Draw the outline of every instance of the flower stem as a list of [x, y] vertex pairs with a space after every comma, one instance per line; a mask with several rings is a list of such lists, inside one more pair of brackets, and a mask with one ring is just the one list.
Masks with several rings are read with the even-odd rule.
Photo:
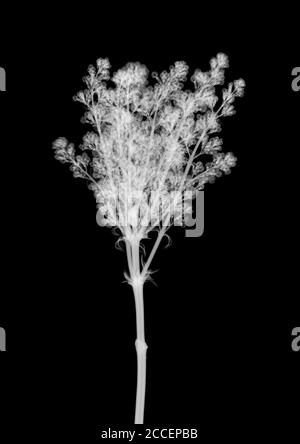
[[136, 315], [137, 337], [135, 343], [137, 354], [137, 386], [136, 395], [135, 418], [135, 424], [143, 424], [144, 420], [145, 393], [146, 387], [146, 356], [147, 346], [145, 342], [144, 319], [143, 285], [143, 280], [141, 279], [140, 270], [139, 242], [135, 242], [131, 244], [132, 250], [132, 270], [133, 274], [132, 279], [132, 284], [135, 301]]

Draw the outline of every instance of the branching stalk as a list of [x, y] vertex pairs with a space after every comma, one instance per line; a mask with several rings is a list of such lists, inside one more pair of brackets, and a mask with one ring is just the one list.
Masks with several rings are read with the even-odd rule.
[[[78, 93], [74, 99], [85, 105], [84, 121], [91, 124], [94, 129], [85, 135], [81, 147], [82, 155], [77, 154], [73, 144], [61, 136], [53, 144], [56, 158], [63, 163], [68, 163], [75, 177], [87, 179], [94, 193], [101, 218], [101, 225], [120, 228], [125, 243], [129, 272], [125, 275], [133, 290], [135, 302], [137, 337], [135, 343], [137, 354], [137, 384], [135, 414], [135, 424], [143, 424], [144, 418], [146, 380], [146, 356], [147, 346], [145, 341], [143, 287], [151, 272], [149, 268], [163, 237], [182, 211], [182, 195], [187, 191], [194, 191], [193, 195], [222, 174], [228, 174], [236, 162], [233, 153], [222, 153], [222, 140], [214, 134], [220, 131], [220, 119], [234, 114], [234, 99], [243, 95], [245, 83], [241, 78], [230, 83], [226, 88], [218, 88], [224, 84], [224, 71], [229, 66], [226, 54], [220, 53], [210, 61], [210, 69], [207, 73], [197, 69], [192, 76], [193, 90], [183, 91], [183, 84], [187, 78], [188, 66], [184, 61], [177, 61], [168, 72], [153, 73], [156, 84], [148, 85], [148, 69], [139, 63], [130, 63], [110, 76], [110, 64], [108, 59], [98, 59], [96, 66], [89, 66], [88, 75], [84, 78], [86, 89]], [[142, 239], [149, 239], [148, 235], [156, 227], [161, 228], [142, 271], [140, 265], [140, 250]], [[108, 87], [107, 82], [110, 78], [114, 88]], [[185, 211], [192, 210], [191, 203], [186, 206]], [[221, 98], [221, 107], [215, 109]]]

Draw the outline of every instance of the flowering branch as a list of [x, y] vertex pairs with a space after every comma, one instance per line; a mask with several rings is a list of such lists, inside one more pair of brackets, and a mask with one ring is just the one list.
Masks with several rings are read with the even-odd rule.
[[[143, 423], [146, 368], [146, 347], [144, 331], [143, 287], [145, 281], [150, 278], [149, 267], [160, 243], [168, 228], [173, 224], [181, 210], [182, 196], [186, 191], [192, 191], [193, 198], [198, 191], [224, 173], [228, 174], [236, 162], [234, 154], [222, 152], [222, 140], [215, 135], [221, 130], [220, 119], [234, 114], [234, 100], [243, 95], [245, 83], [242, 79], [237, 80], [220, 90], [220, 86], [224, 84], [224, 74], [228, 64], [228, 57], [221, 53], [210, 60], [210, 69], [207, 73], [196, 69], [191, 78], [194, 87], [193, 91], [183, 91], [183, 84], [187, 78], [188, 67], [184, 61], [178, 61], [167, 71], [151, 74], [156, 81], [153, 86], [148, 83], [148, 69], [139, 63], [129, 63], [110, 77], [108, 59], [97, 59], [96, 67], [90, 66], [84, 81], [87, 88], [75, 95], [75, 100], [83, 104], [86, 111], [82, 120], [91, 124], [93, 130], [86, 134], [80, 147], [82, 154], [76, 155], [74, 146], [64, 138], [57, 139], [53, 145], [57, 159], [64, 163], [69, 163], [74, 176], [87, 179], [96, 199], [103, 225], [116, 226], [120, 229], [126, 248], [129, 275], [125, 274], [127, 281], [133, 288], [136, 306], [137, 322], [137, 332], [138, 376], [135, 423]], [[141, 267], [140, 249], [142, 240], [147, 238], [154, 227], [159, 227], [157, 238], [145, 264]], [[185, 212], [192, 212], [190, 202]]]

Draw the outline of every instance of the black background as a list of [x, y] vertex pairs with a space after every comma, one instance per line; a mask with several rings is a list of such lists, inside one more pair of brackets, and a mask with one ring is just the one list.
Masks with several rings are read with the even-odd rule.
[[82, 80], [88, 65], [100, 57], [109, 57], [113, 72], [129, 61], [140, 61], [151, 71], [162, 71], [178, 60], [186, 60], [192, 73], [196, 68], [209, 69], [209, 59], [221, 51], [229, 56], [228, 82], [242, 76], [246, 82], [246, 95], [236, 102], [237, 113], [223, 122], [224, 149], [235, 154], [239, 161], [230, 175], [221, 178], [205, 189], [205, 232], [200, 238], [186, 238], [182, 229], [171, 228], [172, 245], [166, 249], [161, 246], [152, 264], [156, 286], [150, 283], [145, 285], [145, 312], [147, 352], [147, 385], [145, 419], [147, 425], [198, 425], [204, 443], [223, 437], [239, 443], [246, 437], [260, 438], [281, 432], [283, 437], [296, 432], [296, 404], [299, 400], [299, 356], [291, 348], [291, 330], [299, 324], [299, 302], [296, 285], [298, 236], [295, 229], [297, 221], [299, 93], [291, 89], [291, 70], [300, 63], [292, 29], [279, 38], [275, 26], [238, 30], [229, 38], [226, 25], [195, 25], [192, 32], [186, 20], [183, 28], [159, 20], [160, 31], [155, 31], [157, 20], [150, 14], [143, 30], [142, 19], [121, 26], [112, 18], [97, 25], [97, 13], [90, 13], [69, 23], [56, 19], [47, 29], [42, 21], [29, 25], [14, 39], [4, 35], [7, 45], [0, 61], [7, 74], [7, 91], [0, 96], [2, 129], [3, 275], [0, 308], [0, 326], [6, 327], [8, 352], [1, 355], [1, 392], [2, 422], [7, 425], [12, 442], [16, 432], [32, 438], [39, 431], [50, 440], [95, 442], [100, 429], [109, 424], [129, 425], [133, 422], [136, 384], [135, 313], [131, 288], [124, 282], [125, 254], [114, 247], [117, 237], [108, 229], [97, 226], [94, 197], [84, 182], [74, 179], [67, 167], [54, 160], [51, 144], [60, 135], [77, 144], [89, 128], [81, 123], [82, 106], [72, 101], [72, 96], [83, 87]]

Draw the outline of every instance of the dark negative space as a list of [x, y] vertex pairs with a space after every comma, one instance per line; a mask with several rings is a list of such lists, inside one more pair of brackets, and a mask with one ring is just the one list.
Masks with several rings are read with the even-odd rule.
[[[108, 44], [89, 44], [50, 39], [27, 53], [7, 62], [10, 88], [1, 102], [1, 111], [4, 117], [5, 156], [24, 156], [24, 166], [17, 163], [18, 179], [10, 182], [11, 167], [5, 170], [6, 188], [12, 191], [14, 218], [6, 211], [3, 243], [6, 256], [3, 266], [4, 280], [0, 325], [7, 329], [8, 352], [1, 356], [2, 385], [5, 422], [18, 418], [26, 423], [25, 431], [32, 429], [27, 415], [52, 437], [58, 435], [68, 441], [77, 436], [95, 443], [97, 430], [107, 424], [133, 424], [136, 382], [135, 317], [132, 290], [124, 281], [125, 253], [114, 248], [117, 237], [107, 228], [100, 228], [96, 223], [96, 207], [93, 195], [84, 182], [73, 178], [70, 171], [54, 159], [50, 144], [61, 135], [78, 145], [89, 128], [79, 122], [83, 112], [81, 105], [72, 101], [72, 96], [83, 87], [81, 79], [86, 73], [87, 66], [100, 57], [109, 57], [113, 72], [129, 61], [141, 61], [152, 71], [161, 72], [177, 60], [186, 60], [192, 73], [196, 68], [208, 69], [209, 59], [221, 51], [229, 55], [228, 81], [241, 77], [246, 81], [246, 95], [236, 103], [236, 114], [223, 122], [222, 135], [225, 151], [232, 151], [239, 161], [229, 176], [224, 176], [205, 188], [205, 233], [199, 238], [186, 238], [181, 228], [171, 228], [172, 245], [164, 250], [164, 240], [152, 265], [156, 286], [150, 283], [145, 284], [145, 312], [147, 352], [147, 383], [145, 424], [198, 425], [203, 437], [228, 436], [237, 441], [242, 431], [255, 436], [259, 427], [263, 426], [267, 437], [270, 428], [284, 429], [283, 416], [288, 411], [292, 419], [299, 390], [296, 385], [299, 356], [291, 350], [291, 330], [299, 323], [299, 303], [292, 282], [297, 263], [289, 258], [296, 242], [288, 229], [295, 188], [293, 176], [285, 173], [294, 168], [291, 160], [285, 160], [288, 150], [291, 158], [298, 135], [295, 127], [299, 113], [299, 98], [290, 88], [291, 70], [298, 62], [279, 50], [279, 64], [273, 70], [272, 50], [257, 44], [251, 53], [238, 45], [210, 42], [200, 51], [191, 45], [187, 52], [183, 44], [172, 51], [164, 51], [163, 45], [155, 53], [133, 45], [130, 50], [122, 51]], [[6, 196], [8, 208], [13, 205]], [[16, 68], [22, 64], [22, 73]]]

